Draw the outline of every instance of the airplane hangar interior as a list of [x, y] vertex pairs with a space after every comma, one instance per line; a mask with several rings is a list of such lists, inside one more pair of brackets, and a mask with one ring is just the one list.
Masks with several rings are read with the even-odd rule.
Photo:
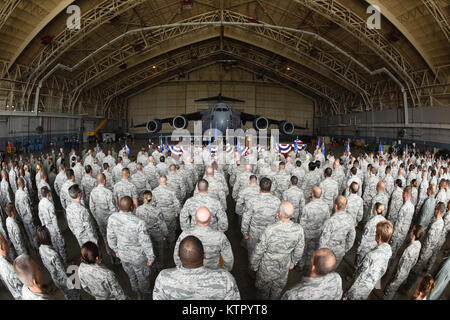
[[[341, 300], [432, 300], [450, 300], [450, 38], [450, 0], [0, 0], [0, 300], [251, 300], [262, 320], [265, 310], [257, 300]], [[217, 314], [218, 310], [189, 306], [182, 315]]]

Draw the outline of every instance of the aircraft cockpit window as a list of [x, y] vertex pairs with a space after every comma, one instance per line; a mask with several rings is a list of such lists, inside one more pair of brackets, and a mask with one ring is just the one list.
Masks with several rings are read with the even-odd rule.
[[223, 107], [218, 107], [214, 110], [220, 112], [224, 112], [228, 111], [228, 109]]

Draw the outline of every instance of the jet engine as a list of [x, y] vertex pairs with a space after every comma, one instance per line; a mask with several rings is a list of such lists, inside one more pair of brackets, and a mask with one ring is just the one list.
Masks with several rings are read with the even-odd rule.
[[157, 119], [153, 119], [148, 122], [146, 126], [148, 132], [154, 134], [152, 133], [157, 133], [161, 130], [162, 126], [161, 121]]
[[269, 122], [267, 118], [260, 116], [258, 116], [253, 122], [253, 126], [255, 130], [259, 131], [260, 130], [267, 130], [269, 126]]
[[292, 123], [285, 120], [279, 123], [279, 129], [282, 134], [286, 134], [289, 135], [293, 133], [294, 131], [294, 125]]
[[172, 119], [172, 126], [176, 129], [186, 129], [188, 126], [188, 122], [187, 118], [183, 115], [178, 115]]

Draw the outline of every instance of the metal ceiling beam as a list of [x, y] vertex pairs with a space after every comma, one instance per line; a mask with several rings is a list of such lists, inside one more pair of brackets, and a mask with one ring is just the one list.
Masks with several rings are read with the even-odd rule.
[[414, 71], [412, 67], [405, 57], [393, 46], [379, 30], [367, 28], [365, 20], [349, 9], [335, 0], [293, 0], [300, 5], [313, 10], [325, 18], [330, 20], [349, 32], [349, 34], [359, 39], [373, 51], [395, 71], [406, 83], [408, 87], [411, 86], [411, 96], [418, 94], [415, 90], [416, 85], [410, 75]]
[[[378, 0], [365, 0], [368, 4], [378, 6], [382, 15], [400, 31], [414, 47], [418, 52], [433, 73], [436, 74], [436, 71], [432, 62], [432, 58], [427, 54], [421, 44], [417, 40], [401, 22], [397, 18], [389, 9]], [[429, 0], [422, 0], [425, 1]]]
[[[339, 102], [339, 98], [343, 95], [339, 92], [334, 92], [328, 88], [326, 83], [322, 84], [312, 76], [305, 73], [298, 69], [295, 65], [291, 65], [288, 71], [281, 58], [273, 59], [269, 65], [267, 62], [271, 57], [258, 51], [249, 49], [246, 45], [239, 45], [236, 43], [224, 42], [223, 50], [220, 50], [220, 42], [215, 42], [203, 45], [195, 49], [197, 59], [204, 59], [222, 54], [227, 54], [228, 56], [249, 62], [260, 69], [267, 70], [279, 75], [284, 78], [304, 88], [325, 100], [331, 100], [336, 106]], [[188, 47], [186, 51], [171, 56], [170, 60], [164, 58], [154, 60], [146, 67], [124, 77], [115, 82], [110, 83], [110, 85], [101, 89], [106, 95], [107, 101], [118, 95], [126, 95], [136, 87], [143, 83], [147, 83], [155, 78], [164, 76], [163, 74], [174, 70], [178, 70], [187, 64], [192, 63], [191, 49]]]
[[425, 5], [439, 25], [442, 31], [449, 42], [450, 42], [450, 27], [448, 19], [449, 19], [441, 8], [437, 0], [422, 0], [423, 4]]
[[0, 30], [1, 30], [14, 10], [20, 2], [20, 0], [6, 0], [6, 1], [5, 5], [1, 8], [0, 13]]
[[[341, 58], [334, 56], [319, 48], [315, 48], [315, 56], [310, 56], [311, 43], [305, 39], [304, 35], [312, 36], [314, 40], [320, 40], [331, 46], [350, 59], [354, 59], [352, 57], [325, 39], [311, 32], [289, 28], [258, 23], [248, 23], [250, 18], [234, 12], [226, 11], [216, 11], [200, 15], [175, 24], [159, 26], [153, 26], [132, 30], [111, 41], [98, 49], [70, 68], [62, 65], [56, 66], [51, 72], [57, 69], [58, 67], [72, 72], [91, 58], [113, 44], [130, 35], [137, 33], [152, 36], [147, 40], [149, 47], [144, 41], [137, 43], [144, 49], [137, 53], [133, 44], [128, 44], [120, 49], [105, 56], [83, 71], [76, 79], [78, 83], [76, 87], [78, 93], [86, 87], [90, 82], [103, 77], [109, 72], [117, 73], [118, 69], [113, 69], [135, 56], [142, 56], [131, 64], [136, 64], [147, 59], [146, 54], [163, 41], [171, 40], [193, 31], [204, 30], [211, 31], [206, 27], [213, 26], [240, 27], [239, 32], [235, 32], [231, 37], [237, 37], [241, 40], [253, 41], [254, 46], [262, 45], [251, 33], [255, 33], [269, 40], [277, 42], [283, 46], [272, 46], [272, 51], [282, 55], [286, 53], [286, 47], [301, 55], [299, 58], [295, 57], [295, 61], [302, 63], [316, 72], [320, 72], [326, 77], [349, 90], [363, 94], [368, 101], [366, 88], [370, 86], [363, 77], [355, 70], [357, 66], [362, 67], [359, 62], [350, 68], [350, 64], [343, 62]], [[365, 72], [369, 72], [366, 67]]]
[[22, 42], [20, 46], [13, 55], [9, 61], [8, 68], [10, 69], [25, 49], [48, 24], [58, 15], [76, 0], [61, 0], [58, 4], [29, 34], [26, 39]]

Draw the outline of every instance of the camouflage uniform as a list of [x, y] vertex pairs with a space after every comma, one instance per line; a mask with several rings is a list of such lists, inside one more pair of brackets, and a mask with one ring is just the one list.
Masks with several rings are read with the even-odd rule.
[[338, 189], [339, 194], [342, 194], [346, 186], [345, 182], [345, 174], [342, 168], [343, 167], [339, 167], [335, 169], [334, 169], [332, 173], [331, 178], [337, 182], [339, 190]]
[[243, 171], [245, 172], [240, 173], [236, 180], [236, 181], [233, 187], [232, 197], [236, 202], [238, 199], [241, 191], [243, 190], [248, 186], [249, 178], [252, 174], [252, 172], [247, 172]]
[[60, 198], [61, 204], [64, 209], [66, 209], [68, 205], [72, 202], [72, 198], [70, 196], [68, 192], [68, 189], [76, 183], [71, 180], [68, 180], [62, 185], [60, 193]]
[[180, 235], [176, 243], [174, 253], [173, 255], [174, 261], [177, 266], [181, 266], [181, 261], [178, 255], [179, 245], [184, 238], [192, 235], [198, 238], [202, 243], [205, 252], [204, 267], [211, 269], [220, 269], [220, 256], [223, 260], [223, 269], [231, 272], [234, 262], [234, 257], [231, 246], [229, 241], [223, 232], [212, 229], [210, 226], [200, 226], [196, 225], [184, 231]]
[[297, 167], [292, 170], [291, 176], [296, 176], [298, 179], [298, 185], [301, 185], [306, 174], [305, 170], [304, 169], [300, 167]]
[[11, 294], [15, 300], [21, 300], [22, 298], [21, 292], [23, 284], [19, 279], [16, 273], [13, 265], [6, 257], [0, 256], [0, 277], [4, 285], [8, 290]]
[[79, 185], [81, 185], [81, 181], [83, 176], [85, 172], [85, 170], [83, 166], [79, 163], [75, 163], [77, 164], [71, 169], [74, 171], [75, 179], [75, 183]]
[[31, 201], [27, 193], [23, 189], [19, 188], [16, 193], [15, 200], [15, 207], [19, 215], [22, 220], [25, 231], [34, 248], [38, 249], [37, 239], [36, 234], [36, 228], [34, 224], [34, 220], [33, 213], [31, 206]]
[[391, 300], [403, 282], [407, 279], [410, 272], [414, 265], [417, 263], [422, 246], [420, 241], [415, 240], [405, 249], [399, 261], [395, 275], [392, 281], [388, 283], [384, 290], [383, 295], [383, 300]]
[[10, 240], [13, 245], [17, 255], [26, 254], [27, 254], [26, 244], [24, 236], [22, 231], [19, 225], [16, 220], [10, 217], [6, 217], [6, 227], [8, 234], [8, 236]]
[[244, 236], [249, 236], [247, 243], [247, 249], [250, 257], [262, 233], [267, 226], [274, 223], [278, 220], [278, 212], [281, 201], [274, 196], [268, 193], [259, 193], [254, 199], [249, 201], [248, 210], [244, 212], [241, 227], [241, 231]]
[[331, 178], [326, 178], [326, 179], [322, 181], [319, 185], [319, 186], [322, 191], [322, 198], [328, 205], [331, 211], [333, 208], [334, 201], [337, 196], [338, 196], [339, 192], [338, 183], [334, 180]]
[[184, 184], [181, 176], [177, 173], [169, 172], [167, 176], [167, 184], [170, 189], [175, 192], [176, 195], [178, 200], [181, 201], [185, 198], [186, 194], [186, 188], [185, 184]]
[[78, 270], [78, 274], [81, 286], [89, 294], [97, 300], [126, 300], [126, 296], [115, 275], [113, 272], [102, 265], [81, 263]]
[[303, 228], [298, 224], [291, 221], [286, 222], [278, 221], [278, 222], [268, 226], [262, 234], [260, 240], [256, 245], [250, 260], [250, 269], [257, 269], [255, 285], [262, 299], [279, 299], [282, 291], [287, 282], [288, 275], [290, 267], [294, 267], [300, 260], [303, 254], [305, 243]]
[[286, 291], [286, 293], [282, 296], [282, 300], [341, 300], [343, 292], [342, 287], [342, 281], [341, 276], [335, 272], [331, 272], [321, 277], [303, 277], [299, 284], [290, 290]]
[[93, 176], [89, 174], [85, 174], [83, 178], [82, 179], [81, 185], [82, 195], [84, 199], [84, 203], [88, 205], [89, 205], [90, 201], [89, 201], [92, 190], [97, 186], [97, 182], [95, 178], [91, 177]]
[[180, 203], [176, 196], [174, 192], [166, 186], [159, 186], [152, 191], [153, 196], [153, 200], [152, 204], [161, 210], [165, 220], [168, 231], [168, 238], [169, 244], [174, 244], [176, 240], [177, 219], [175, 215], [180, 213], [181, 208]]
[[168, 165], [164, 162], [165, 163], [161, 162], [156, 165], [156, 171], [159, 177], [163, 175], [167, 176], [168, 172]]
[[359, 245], [357, 251], [355, 267], [355, 271], [360, 264], [363, 260], [367, 253], [371, 251], [377, 247], [376, 236], [376, 227], [378, 223], [386, 220], [384, 216], [380, 215], [376, 215], [369, 219], [364, 228], [363, 234]]
[[90, 196], [90, 210], [96, 222], [108, 253], [113, 257], [115, 257], [114, 253], [109, 247], [107, 243], [107, 226], [108, 220], [111, 214], [117, 211], [115, 205], [114, 206], [113, 193], [104, 186], [99, 185], [93, 189]]
[[428, 229], [430, 223], [433, 217], [437, 202], [435, 198], [432, 194], [431, 196], [427, 197], [425, 201], [422, 206], [420, 214], [419, 223], [423, 228]]
[[64, 172], [59, 172], [55, 179], [54, 186], [54, 190], [56, 194], [60, 197], [60, 193], [62, 186], [66, 181], [67, 180], [66, 173]]
[[8, 178], [12, 192], [15, 194], [17, 190], [17, 175], [15, 170], [11, 168], [9, 172], [9, 178]]
[[253, 186], [247, 185], [238, 195], [235, 211], [238, 216], [239, 223], [239, 227], [241, 225], [243, 213], [247, 210], [248, 210], [248, 203], [255, 197], [259, 194], [259, 187], [256, 185]]
[[219, 201], [209, 196], [209, 194], [201, 194], [199, 193], [193, 197], [189, 198], [185, 203], [180, 213], [180, 226], [183, 231], [185, 231], [195, 225], [194, 217], [196, 212], [198, 208], [204, 206], [208, 208], [211, 214], [212, 219], [211, 224], [211, 229], [218, 230], [224, 232], [228, 231], [228, 218], [226, 214]]
[[389, 211], [388, 218], [392, 223], [395, 227], [395, 224], [398, 218], [400, 209], [403, 205], [403, 191], [400, 187], [396, 187], [392, 194], [391, 199], [391, 201], [389, 205]]
[[336, 257], [336, 268], [340, 264], [346, 252], [352, 248], [356, 235], [353, 216], [347, 212], [335, 212], [324, 224], [323, 230], [319, 242], [319, 248], [327, 248], [333, 251]]
[[122, 178], [122, 169], [125, 167], [120, 163], [119, 163], [113, 167], [111, 167], [111, 171], [112, 177], [114, 184], [118, 183]]
[[56, 217], [54, 204], [46, 198], [44, 198], [39, 202], [38, 209], [39, 213], [39, 217], [41, 224], [47, 228], [49, 232], [51, 239], [52, 244], [57, 251], [60, 255], [65, 263], [67, 263], [67, 256], [65, 248], [65, 242], [57, 222], [57, 217]]
[[393, 176], [390, 174], [386, 174], [383, 180], [383, 183], [384, 181], [386, 187], [385, 188], [386, 193], [390, 196], [391, 196], [394, 191], [395, 187], [395, 182]]
[[441, 268], [439, 270], [435, 278], [436, 278], [436, 283], [435, 287], [431, 292], [427, 299], [430, 300], [438, 300], [439, 298], [442, 294], [447, 286], [450, 279], [450, 257], [447, 257]]
[[404, 203], [399, 212], [397, 221], [395, 223], [392, 221], [394, 227], [394, 231], [391, 239], [392, 253], [393, 259], [402, 245], [409, 231], [413, 216], [414, 212], [414, 207], [409, 200]]
[[305, 196], [305, 199], [306, 203], [310, 202], [311, 200], [311, 193], [314, 186], [318, 186], [320, 182], [317, 175], [315, 171], [309, 171], [305, 176], [301, 188]]
[[61, 261], [60, 257], [56, 251], [51, 247], [47, 245], [40, 245], [39, 249], [39, 253], [43, 263], [45, 267], [49, 272], [54, 283], [61, 291], [64, 295], [67, 300], [80, 300], [80, 294], [78, 290], [76, 290], [71, 280], [67, 276], [64, 265]]
[[330, 218], [331, 212], [327, 204], [321, 199], [315, 199], [308, 203], [305, 207], [300, 217], [299, 223], [303, 228], [305, 235], [305, 248], [303, 258], [301, 261], [300, 266], [305, 266], [303, 265], [308, 264], [315, 250], [319, 249], [319, 241], [324, 225], [325, 221]]
[[234, 278], [228, 271], [222, 270], [214, 270], [202, 267], [191, 269], [180, 267], [170, 269], [166, 269], [161, 272], [156, 279], [153, 294], [153, 299], [158, 300], [240, 300], [240, 294]]
[[358, 224], [362, 221], [364, 213], [364, 202], [362, 198], [357, 194], [356, 194], [351, 193], [347, 198], [347, 204], [346, 211], [351, 214], [354, 219], [354, 225]]
[[439, 245], [439, 241], [443, 232], [444, 228], [444, 219], [440, 218], [434, 221], [431, 225], [426, 236], [420, 255], [419, 260], [414, 268], [414, 272], [419, 273], [425, 267], [428, 273], [429, 272], [434, 263], [434, 259], [431, 259], [432, 256], [436, 255], [440, 248]]
[[370, 174], [368, 178], [366, 183], [366, 187], [364, 190], [363, 198], [364, 202], [364, 211], [363, 222], [367, 222], [367, 220], [371, 217], [372, 213], [371, 210], [372, 200], [377, 193], [376, 187], [379, 181], [377, 176], [375, 175]]
[[147, 231], [151, 238], [154, 252], [156, 258], [155, 261], [155, 265], [158, 269], [162, 269], [164, 265], [164, 244], [163, 237], [168, 238], [168, 231], [167, 226], [165, 222], [164, 217], [160, 209], [155, 206], [151, 204], [143, 204], [136, 209], [136, 216], [143, 220], [146, 224], [147, 228]]
[[384, 205], [385, 211], [383, 212], [387, 213], [388, 212], [389, 196], [383, 191], [384, 192], [379, 192], [373, 197], [371, 202], [369, 214], [371, 214], [367, 217], [371, 217], [372, 214], [376, 203], [380, 203]]
[[108, 220], [107, 233], [108, 243], [112, 250], [118, 254], [121, 261], [122, 265], [130, 280], [131, 286], [133, 291], [144, 295], [144, 297], [148, 295], [150, 291], [150, 277], [151, 269], [147, 265], [147, 261], [153, 262], [155, 257], [153, 251], [151, 239], [148, 233], [146, 223], [141, 219], [129, 212], [124, 212], [120, 211], [117, 213], [113, 213]]
[[113, 193], [114, 197], [118, 203], [115, 204], [118, 206], [122, 197], [128, 196], [132, 198], [133, 200], [138, 198], [138, 196], [136, 186], [126, 179], [121, 180], [115, 184]]
[[151, 189], [149, 185], [147, 183], [147, 179], [145, 175], [142, 171], [137, 171], [136, 173], [132, 175], [130, 181], [136, 188], [136, 190], [138, 195], [138, 199], [139, 201], [143, 201], [143, 192], [147, 190], [147, 189]]
[[0, 183], [0, 198], [1, 206], [4, 208], [8, 203], [12, 202], [13, 196], [11, 189], [7, 180], [2, 180]]
[[148, 163], [144, 168], [144, 173], [146, 177], [148, 183], [149, 183], [152, 190], [158, 187], [158, 179], [159, 177], [155, 167], [153, 163]]
[[103, 172], [102, 172], [105, 176], [106, 181], [105, 186], [108, 189], [112, 191], [113, 191], [114, 185], [114, 180], [111, 171], [107, 170], [103, 170]]
[[[226, 197], [225, 192], [222, 185], [221, 184], [214, 176], [214, 178], [208, 177], [204, 177], [206, 178], [204, 179], [208, 181], [208, 195], [213, 198], [219, 201], [223, 209], [226, 210], [227, 208]], [[198, 195], [198, 189], [196, 189], [194, 193], [194, 195]]]
[[282, 201], [287, 201], [291, 203], [294, 207], [294, 214], [291, 220], [295, 222], [298, 222], [301, 214], [303, 211], [305, 207], [305, 197], [302, 190], [296, 186], [291, 186], [288, 190], [284, 191], [283, 195], [282, 196]]
[[389, 260], [391, 258], [392, 252], [390, 245], [386, 243], [382, 243], [366, 255], [358, 269], [356, 278], [350, 289], [347, 291], [346, 296], [352, 300], [366, 300], [375, 286], [377, 282], [381, 280], [387, 269]]
[[279, 171], [274, 175], [274, 179], [276, 180], [277, 187], [275, 196], [276, 195], [279, 199], [281, 199], [284, 192], [289, 189], [290, 185], [290, 176], [287, 172], [283, 170], [284, 171]]
[[51, 292], [49, 293], [37, 293], [33, 292], [25, 285], [23, 285], [21, 293], [22, 295], [22, 300], [65, 300], [65, 299], [61, 292], [52, 284], [51, 287]]
[[72, 201], [66, 208], [66, 215], [68, 226], [76, 238], [80, 247], [85, 243], [89, 241], [93, 242], [97, 245], [97, 238], [94, 226], [91, 220], [91, 217], [88, 212], [86, 208], [80, 203], [76, 201]]

